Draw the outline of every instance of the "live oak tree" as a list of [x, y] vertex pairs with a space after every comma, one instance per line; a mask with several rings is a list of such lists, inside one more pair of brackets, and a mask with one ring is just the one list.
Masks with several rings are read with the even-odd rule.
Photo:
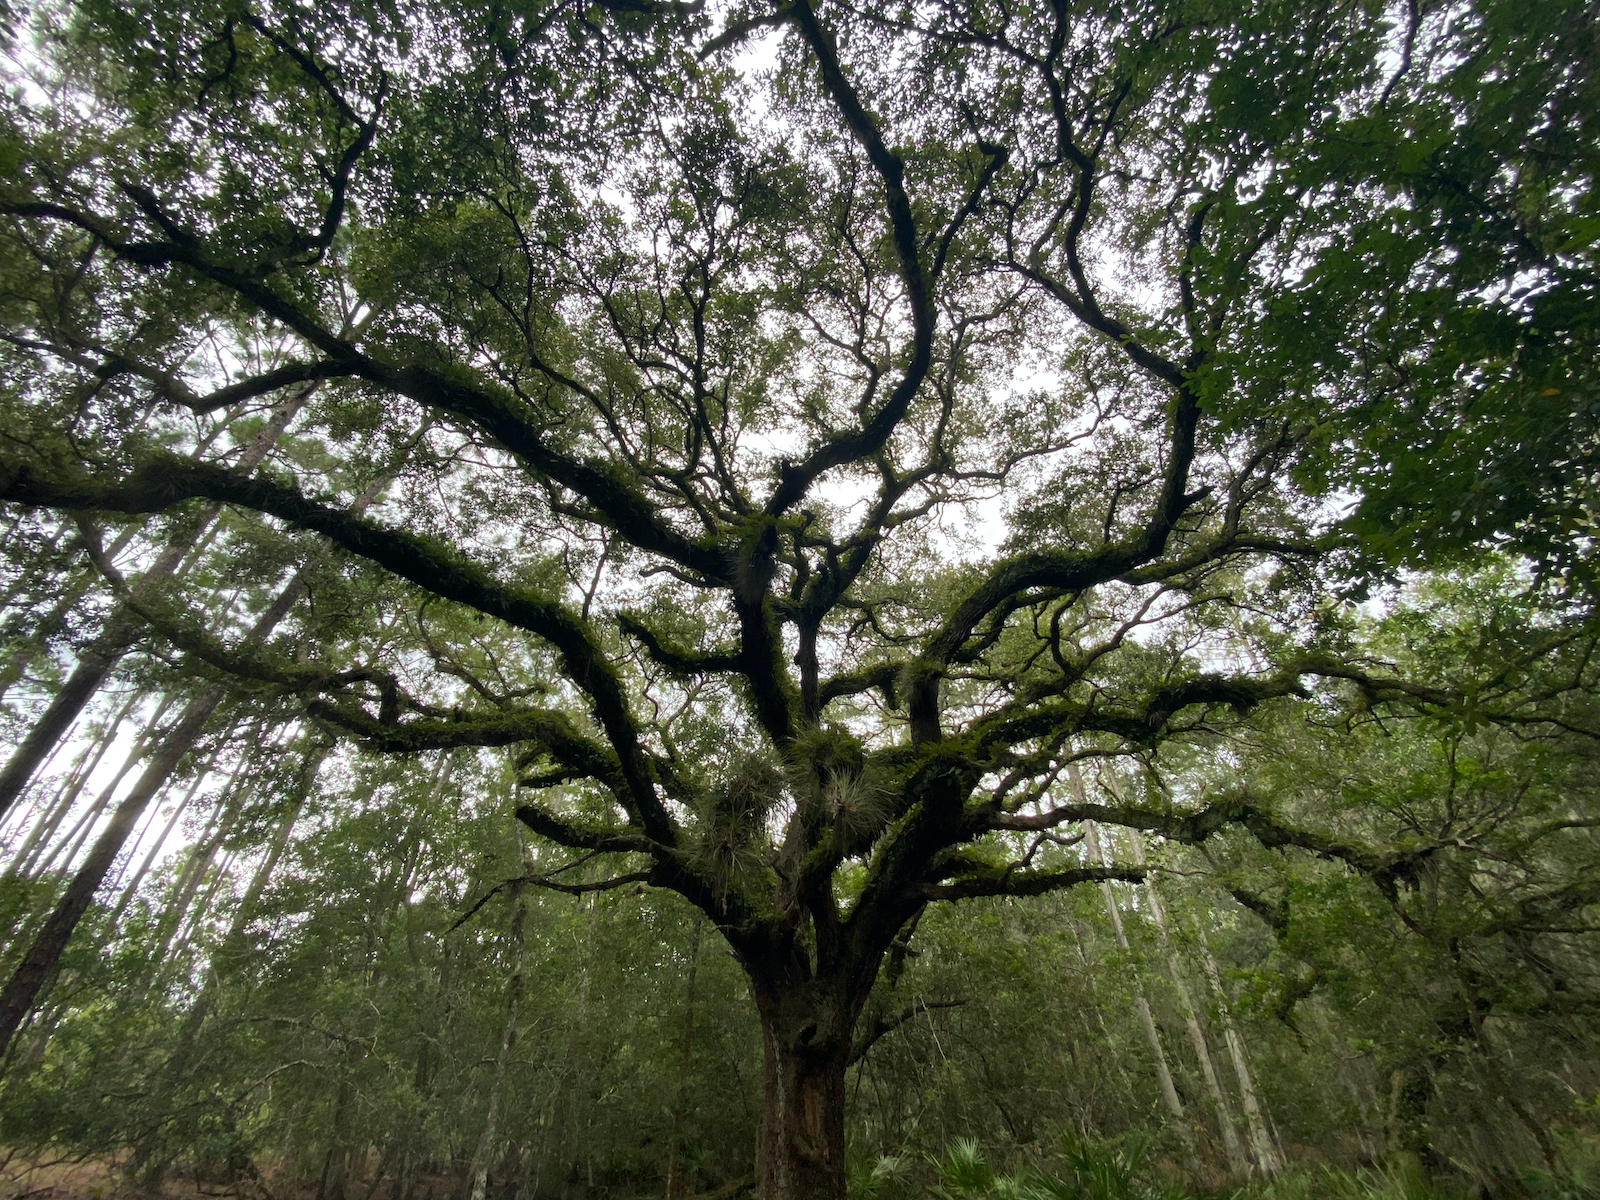
[[[1195, 2], [732, 7], [657, 3], [139, 5], [90, 1], [42, 14], [14, 62], [3, 143], [5, 390], [0, 499], [73, 515], [75, 539], [130, 611], [200, 672], [383, 752], [507, 746], [521, 771], [521, 822], [603, 876], [552, 868], [520, 883], [573, 893], [645, 885], [677, 891], [713, 922], [748, 976], [766, 1052], [759, 1190], [767, 1198], [843, 1195], [845, 1070], [896, 1017], [864, 1015], [881, 976], [890, 985], [925, 908], [942, 900], [1033, 895], [1145, 872], [1091, 861], [1056, 830], [1087, 819], [1195, 844], [1230, 826], [1393, 882], [1429, 847], [1356, 844], [1294, 825], [1258, 799], [1109, 803], [1068, 787], [1068, 765], [1206, 738], [1262, 705], [1317, 689], [1333, 703], [1452, 710], [1531, 727], [1558, 698], [1414, 679], [1341, 652], [1323, 601], [1375, 569], [1508, 539], [1537, 551], [1553, 579], [1583, 577], [1592, 417], [1593, 152], [1588, 5], [1547, 3], [1530, 33], [1513, 4], [1254, 6]], [[125, 583], [104, 543], [131, 514], [191, 521], [200, 504], [227, 505], [311, 558], [335, 549], [346, 572], [387, 575], [364, 625], [306, 639], [327, 616], [316, 589], [265, 643], [183, 585]], [[233, 421], [291, 394], [301, 404], [284, 451], [243, 471]], [[1435, 457], [1460, 477], [1539, 474], [1441, 515], [1421, 465]], [[1510, 404], [1535, 393], [1564, 403], [1513, 451], [1501, 444]], [[266, 555], [238, 566], [268, 590], [288, 575]]]

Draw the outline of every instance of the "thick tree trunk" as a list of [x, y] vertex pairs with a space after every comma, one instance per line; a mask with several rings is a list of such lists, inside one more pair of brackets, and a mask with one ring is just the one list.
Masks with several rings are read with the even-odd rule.
[[794, 987], [770, 986], [756, 979], [754, 990], [762, 1025], [764, 1061], [764, 1108], [760, 1133], [757, 1180], [759, 1200], [843, 1200], [846, 1191], [845, 1122], [846, 1077], [855, 1015], [850, 1004], [829, 995], [815, 979]]

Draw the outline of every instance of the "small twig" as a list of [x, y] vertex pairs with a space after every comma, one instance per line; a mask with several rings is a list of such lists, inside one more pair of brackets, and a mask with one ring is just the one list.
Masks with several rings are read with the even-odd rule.
[[936, 1009], [949, 1009], [964, 1006], [969, 1000], [963, 998], [941, 1001], [917, 1001], [895, 1016], [878, 1018], [871, 1030], [862, 1036], [853, 1046], [847, 1065], [852, 1065], [861, 1060], [878, 1040], [920, 1014]]

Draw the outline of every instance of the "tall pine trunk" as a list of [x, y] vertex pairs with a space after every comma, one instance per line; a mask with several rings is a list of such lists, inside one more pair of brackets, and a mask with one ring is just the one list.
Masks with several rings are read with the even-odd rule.
[[126, 798], [117, 807], [109, 823], [95, 841], [85, 861], [76, 872], [51, 915], [0, 994], [0, 1057], [4, 1053], [56, 966], [73, 933], [150, 801], [160, 792], [200, 734], [225, 693], [218, 686], [191, 701]]
[[[196, 771], [189, 787], [178, 801], [172, 805], [168, 818], [131, 877], [124, 883], [118, 878], [112, 882], [121, 888], [121, 895], [111, 915], [112, 924], [116, 924], [136, 896], [139, 889], [163, 851], [169, 838], [196, 795], [204, 784], [215, 762], [215, 751], [206, 766]], [[154, 818], [159, 812], [159, 807], [147, 823], [143, 834], [135, 839], [136, 846], [146, 840]]]
[[[1176, 1127], [1185, 1146], [1192, 1150], [1193, 1139], [1186, 1110], [1177, 1092], [1162, 1042], [1147, 998], [1136, 972], [1130, 972], [1130, 984], [1140, 1025], [1152, 1055], [1159, 1091], [1164, 1105], [1176, 1123]], [[1107, 912], [1119, 951], [1131, 958], [1131, 948], [1126, 936], [1117, 900], [1111, 882], [1102, 882], [1101, 887]], [[1084, 822], [1086, 837], [1092, 858], [1103, 864], [1106, 858], [1093, 822]]]
[[517, 1042], [517, 1024], [523, 988], [525, 949], [524, 930], [528, 904], [526, 894], [518, 894], [511, 929], [513, 969], [507, 988], [506, 1015], [489, 1093], [486, 1117], [469, 1169], [470, 1188], [469, 1200], [485, 1200], [488, 1173], [498, 1134], [498, 1119], [508, 1062]]
[[1283, 1163], [1255, 1088], [1242, 1041], [1234, 1025], [1229, 1007], [1229, 999], [1223, 987], [1218, 966], [1206, 942], [1203, 929], [1198, 929], [1199, 946], [1204, 967], [1218, 1001], [1219, 1019], [1238, 1082], [1241, 1101], [1257, 1166], [1264, 1174], [1273, 1175], [1282, 1170]]
[[[1230, 1171], [1239, 1176], [1248, 1174], [1249, 1162], [1233, 1122], [1231, 1107], [1221, 1086], [1207, 1037], [1200, 1023], [1198, 1012], [1184, 975], [1182, 963], [1171, 940], [1163, 904], [1154, 880], [1146, 877], [1145, 887], [1152, 917], [1189, 1036], [1201, 1071], [1203, 1081], [1217, 1113], [1219, 1130]], [[1136, 864], [1144, 866], [1145, 858], [1141, 838], [1135, 836], [1133, 844]]]
[[54, 836], [106, 753], [115, 743], [122, 724], [144, 696], [135, 689], [99, 730], [91, 735], [91, 742], [85, 746], [53, 799], [45, 808], [45, 812], [32, 822], [31, 827], [7, 869], [19, 877], [33, 874], [36, 860]]
[[[1176, 1089], [1161, 1039], [1147, 999], [1136, 972], [1131, 972], [1129, 977], [1140, 1025], [1151, 1052], [1160, 1094], [1164, 1105], [1177, 1124], [1177, 1129], [1184, 1145], [1192, 1150], [1193, 1139], [1186, 1111]], [[1115, 893], [1110, 882], [1102, 882], [1101, 887], [1107, 912], [1118, 948], [1125, 955], [1131, 954]], [[1098, 865], [1107, 865], [1106, 854], [1094, 823], [1086, 821], [1084, 825], [1086, 844], [1092, 858]], [[1075, 800], [1080, 804], [1088, 802], [1083, 782], [1075, 763], [1069, 763], [1067, 769], [1069, 784]]]
[[[0, 1058], [4, 1053], [55, 968], [72, 935], [148, 805], [159, 794], [197, 740], [226, 693], [216, 685], [189, 702], [173, 729], [167, 734], [127, 797], [119, 804], [55, 908], [0, 995]], [[301, 592], [301, 574], [297, 574], [254, 624], [246, 639], [255, 642], [267, 636], [288, 612]]]
[[[82, 601], [97, 580], [97, 574], [92, 567], [83, 569], [66, 579], [57, 579], [60, 591], [53, 609], [35, 624], [32, 634], [21, 641], [0, 673], [0, 700], [23, 677], [28, 666], [43, 654], [43, 641], [51, 632], [59, 630], [67, 617]], [[106, 548], [107, 556], [114, 560], [142, 530], [141, 523], [132, 525]], [[0, 604], [0, 609], [8, 607], [13, 597], [28, 583], [25, 572]], [[62, 529], [70, 527], [70, 521]]]
[[666, 1181], [666, 1200], [677, 1200], [686, 1193], [684, 1169], [687, 1150], [683, 1127], [686, 1116], [688, 1086], [691, 1075], [697, 971], [704, 914], [696, 911], [690, 940], [688, 969], [686, 975], [684, 1021], [680, 1056], [680, 1067], [673, 1113]]
[[[126, 605], [117, 605], [99, 635], [80, 655], [76, 667], [0, 772], [0, 816], [8, 810], [88, 704], [144, 625]], [[198, 520], [189, 522], [167, 544], [134, 587], [145, 588], [171, 577], [223, 507], [218, 503], [205, 505]], [[238, 470], [249, 471], [261, 463], [311, 393], [308, 387], [279, 403], [270, 420], [235, 463]]]

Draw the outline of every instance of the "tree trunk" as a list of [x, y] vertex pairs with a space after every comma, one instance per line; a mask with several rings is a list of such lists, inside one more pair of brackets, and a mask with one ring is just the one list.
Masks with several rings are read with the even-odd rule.
[[822, 980], [774, 983], [753, 977], [753, 991], [762, 1025], [764, 1072], [764, 1106], [758, 1150], [758, 1195], [761, 1200], [843, 1200], [846, 1191], [845, 1132], [846, 1077], [855, 1015], [848, 1003], [831, 995]]
[[0, 771], [0, 815], [8, 810], [82, 712], [122, 653], [123, 646], [108, 642], [105, 636], [85, 650], [73, 671]]
[[[1134, 996], [1137, 1015], [1153, 1057], [1158, 1086], [1164, 1105], [1177, 1123], [1178, 1132], [1186, 1147], [1192, 1147], [1193, 1139], [1184, 1105], [1177, 1092], [1161, 1040], [1146, 996], [1135, 972], [1130, 974], [1130, 983]], [[1119, 950], [1126, 955], [1131, 955], [1131, 949], [1124, 930], [1118, 904], [1111, 883], [1103, 882], [1101, 886], [1105, 904]], [[1086, 837], [1091, 856], [1104, 865], [1106, 861], [1093, 822], [1084, 822]], [[1081, 784], [1076, 789], [1080, 798], [1082, 794]]]
[[[220, 685], [191, 700], [126, 798], [118, 806], [52, 914], [0, 995], [0, 1059], [33, 1005], [76, 928], [148, 805], [168, 782], [176, 768], [200, 736], [209, 718], [227, 693]], [[246, 640], [253, 642], [265, 637], [284, 617], [300, 594], [302, 576], [298, 573], [252, 626]]]
[[1203, 964], [1218, 1001], [1219, 1018], [1224, 1034], [1224, 1039], [1234, 1066], [1239, 1086], [1241, 1102], [1258, 1168], [1266, 1175], [1274, 1175], [1282, 1170], [1283, 1164], [1255, 1089], [1242, 1041], [1233, 1023], [1229, 1007], [1229, 1000], [1222, 984], [1219, 970], [1206, 942], [1203, 929], [1198, 929], [1198, 940]]
[[[159, 730], [159, 724], [176, 698], [173, 694], [165, 694], [158, 699], [153, 711], [146, 719], [123, 763], [65, 836], [53, 845], [47, 840], [40, 844], [33, 863], [26, 867], [26, 874], [35, 877], [42, 876], [58, 868], [63, 871], [70, 870], [80, 851], [103, 814], [109, 807], [124, 778], [147, 758]], [[74, 787], [79, 790], [89, 781], [89, 775], [83, 775]], [[70, 803], [63, 811], [63, 817], [70, 815]], [[55, 837], [53, 828], [49, 837]]]
[[1368, 1162], [1378, 1161], [1381, 1156], [1379, 1148], [1372, 1140], [1373, 1131], [1382, 1129], [1381, 1100], [1364, 1072], [1359, 1075], [1352, 1067], [1352, 1057], [1347, 1054], [1348, 1044], [1334, 1029], [1324, 1003], [1318, 997], [1308, 1007], [1321, 1032], [1326, 1051], [1338, 1064], [1339, 1074], [1350, 1094], [1360, 1118], [1360, 1123], [1354, 1130], [1362, 1153]]
[[211, 954], [200, 991], [185, 1018], [175, 1052], [163, 1072], [164, 1084], [169, 1086], [186, 1072], [190, 1055], [226, 972], [244, 959], [244, 935], [257, 903], [288, 844], [293, 827], [314, 784], [317, 772], [329, 749], [324, 743], [307, 749], [292, 793], [264, 857], [233, 914], [227, 931]]
[[202, 875], [200, 882], [205, 883], [205, 889], [197, 898], [191, 897], [186, 907], [187, 924], [180, 923], [174, 930], [174, 935], [163, 948], [164, 962], [168, 974], [202, 934], [204, 920], [212, 911], [221, 891], [231, 879], [233, 867], [237, 856], [231, 852], [225, 853], [218, 862], [213, 851], [208, 880]]
[[90, 735], [92, 740], [83, 750], [51, 804], [47, 805], [45, 813], [33, 822], [31, 828], [8, 868], [8, 872], [24, 878], [34, 873], [35, 860], [54, 836], [106, 753], [115, 743], [122, 724], [144, 696], [135, 689], [99, 732]]
[[120, 803], [46, 923], [0, 995], [0, 1057], [4, 1053], [56, 965], [71, 936], [148, 804], [166, 783], [180, 761], [193, 744], [225, 693], [219, 686], [192, 701], [127, 797]]
[[[144, 624], [140, 619], [120, 603], [111, 613], [102, 632], [80, 656], [77, 666], [0, 772], [0, 816], [5, 813], [86, 706]], [[134, 586], [136, 590], [170, 577], [223, 507], [217, 502], [204, 506], [199, 520], [188, 523], [173, 537]], [[261, 463], [311, 393], [313, 384], [281, 402], [265, 427], [239, 457], [235, 468], [247, 472]]]
[[[1082, 930], [1076, 920], [1068, 915], [1065, 920], [1072, 932], [1080, 961], [1084, 969], [1084, 985], [1090, 997], [1090, 1007], [1100, 1030], [1106, 1052], [1104, 1058], [1110, 1069], [1099, 1071], [1096, 1078], [1100, 1079], [1113, 1073], [1122, 1088], [1116, 1102], [1126, 1102], [1130, 1112], [1138, 1107], [1136, 1091], [1127, 1070], [1123, 1056], [1112, 1053], [1115, 1042], [1105, 1019], [1103, 1007], [1095, 981], [1094, 969], [1088, 957]], [[1085, 1129], [1099, 1123], [1080, 1105]]]
[[291, 839], [291, 835], [306, 799], [314, 787], [319, 769], [330, 748], [327, 744], [311, 744], [305, 751], [292, 795], [284, 807], [283, 815], [273, 833], [267, 853], [255, 872], [231, 919], [229, 929], [212, 958], [206, 974], [207, 986], [212, 986], [218, 974], [218, 955], [239, 957], [245, 931], [254, 914], [254, 910]]
[[[45, 640], [50, 633], [60, 629], [65, 619], [83, 599], [98, 579], [97, 572], [91, 567], [84, 567], [74, 575], [60, 580], [61, 591], [53, 609], [35, 625], [33, 633], [17, 647], [4, 669], [0, 669], [0, 700], [22, 678], [31, 662], [43, 654]], [[113, 561], [142, 530], [142, 523], [128, 527], [105, 551]], [[0, 608], [6, 607], [27, 581], [25, 572], [15, 587], [10, 590]], [[70, 526], [69, 522], [63, 526], [63, 531]]]
[[[197, 768], [188, 788], [173, 806], [166, 823], [130, 879], [124, 885], [120, 874], [110, 882], [121, 889], [121, 895], [111, 914], [112, 925], [117, 924], [155, 863], [178, 822], [215, 767], [222, 745], [232, 741], [241, 722], [237, 720], [217, 739], [218, 743], [203, 766]], [[136, 847], [147, 839], [159, 812], [158, 807], [147, 820], [144, 827], [132, 841]], [[237, 768], [228, 778], [223, 789], [223, 794], [232, 793], [241, 771]], [[259, 735], [259, 724], [254, 731]]]
[[667, 1200], [679, 1200], [687, 1192], [683, 1170], [687, 1147], [682, 1128], [686, 1116], [688, 1085], [691, 1076], [696, 979], [703, 920], [703, 915], [697, 909], [691, 934], [685, 992], [685, 1007], [677, 1091], [673, 1109], [665, 1192]]
[[331, 1143], [326, 1155], [317, 1193], [318, 1200], [345, 1200], [350, 1153], [347, 1128], [352, 1099], [352, 1089], [346, 1072], [339, 1085], [331, 1134]]
[[98, 824], [101, 817], [111, 804], [125, 777], [146, 759], [159, 732], [158, 724], [172, 700], [171, 695], [162, 699], [121, 766], [63, 838], [41, 858], [36, 875], [44, 875], [56, 868], [59, 859], [59, 870], [68, 871]]
[[485, 1200], [488, 1174], [498, 1133], [498, 1116], [507, 1067], [517, 1040], [517, 1024], [523, 988], [525, 953], [524, 929], [528, 905], [526, 895], [518, 894], [511, 929], [512, 952], [514, 964], [507, 990], [506, 1016], [490, 1089], [485, 1123], [474, 1153], [469, 1172], [470, 1185], [469, 1200]]
[[[1145, 886], [1152, 917], [1178, 999], [1187, 1030], [1199, 1064], [1203, 1081], [1217, 1112], [1219, 1129], [1230, 1171], [1240, 1177], [1248, 1173], [1249, 1163], [1233, 1122], [1231, 1108], [1221, 1087], [1215, 1064], [1178, 956], [1170, 938], [1163, 905], [1153, 879], [1146, 877]], [[1135, 862], [1141, 866], [1146, 865], [1141, 836], [1133, 839]]]

